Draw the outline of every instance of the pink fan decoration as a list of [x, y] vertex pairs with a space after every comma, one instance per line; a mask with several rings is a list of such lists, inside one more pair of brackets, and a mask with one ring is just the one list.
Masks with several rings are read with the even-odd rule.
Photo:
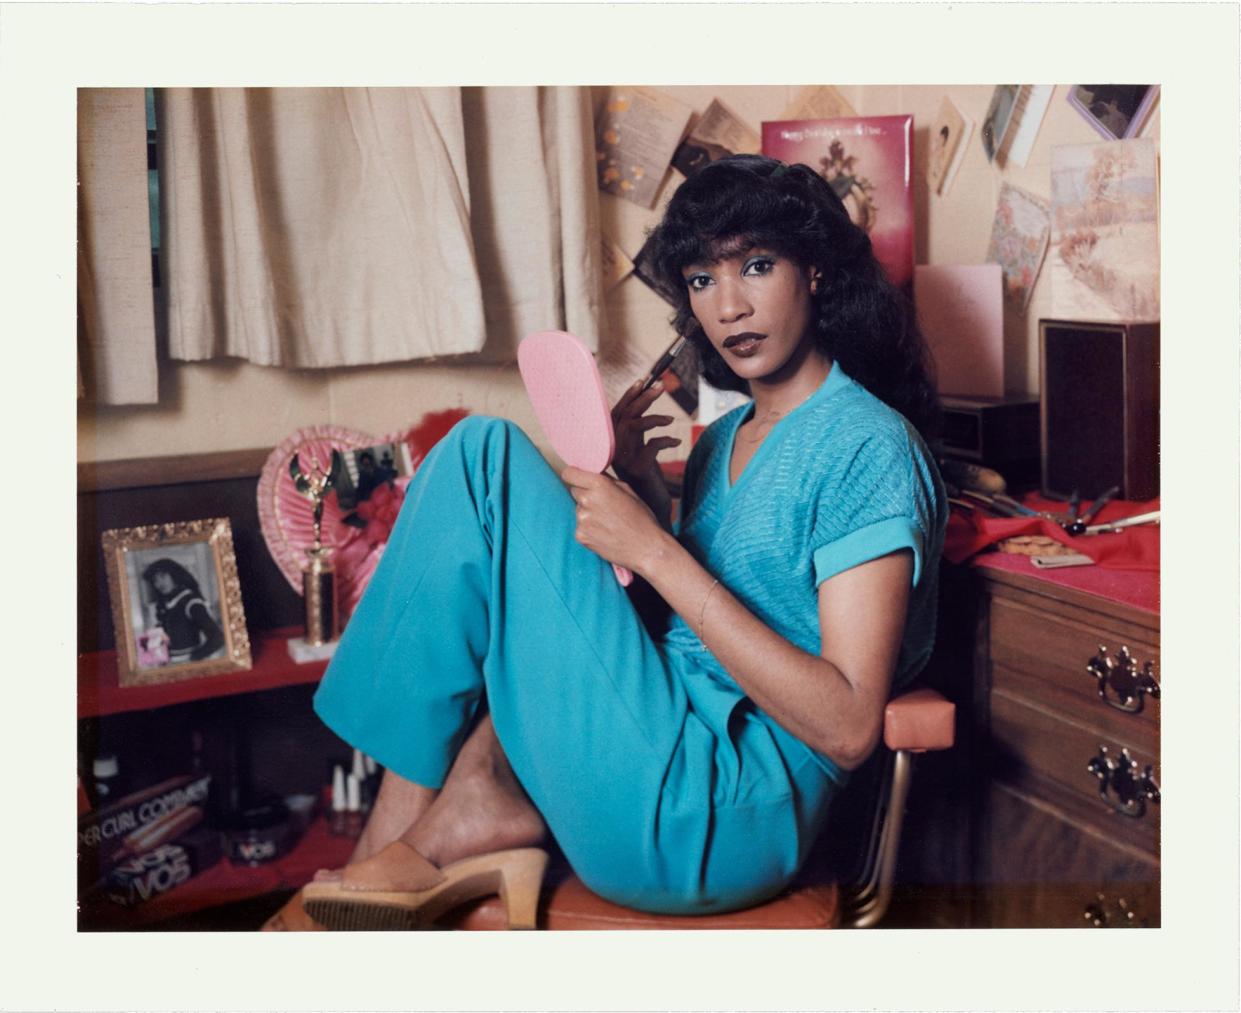
[[[261, 472], [256, 495], [261, 530], [275, 563], [298, 595], [302, 593], [302, 571], [307, 551], [313, 544], [313, 503], [296, 491], [288, 466], [296, 453], [302, 470], [308, 474], [315, 467], [328, 468], [333, 450], [345, 452], [386, 444], [403, 444], [408, 448], [411, 467], [416, 470], [435, 443], [469, 412], [454, 409], [429, 414], [404, 433], [376, 438], [364, 433], [335, 426], [308, 427], [292, 433], [269, 456]], [[336, 492], [330, 492], [324, 502], [321, 529], [322, 545], [335, 549], [332, 560], [337, 570], [342, 620], [351, 615], [379, 561], [398, 514], [410, 476], [404, 475], [377, 487], [352, 510], [342, 510]], [[365, 523], [360, 527], [345, 521], [351, 513]]]

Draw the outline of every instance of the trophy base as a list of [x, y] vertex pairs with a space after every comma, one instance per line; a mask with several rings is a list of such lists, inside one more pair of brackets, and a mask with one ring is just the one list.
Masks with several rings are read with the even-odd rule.
[[317, 645], [310, 644], [302, 637], [290, 639], [287, 643], [288, 651], [291, 658], [298, 664], [303, 664], [315, 661], [330, 659], [334, 654], [339, 641], [332, 641]]

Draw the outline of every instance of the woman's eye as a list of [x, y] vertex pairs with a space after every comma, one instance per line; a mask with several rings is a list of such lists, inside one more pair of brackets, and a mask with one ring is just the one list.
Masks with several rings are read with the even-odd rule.
[[746, 262], [742, 272], [743, 276], [761, 276], [767, 274], [774, 268], [775, 258], [763, 256], [753, 258]]
[[686, 284], [691, 292], [698, 292], [703, 290], [710, 284], [711, 280], [710, 276], [702, 273], [689, 276], [686, 280]]

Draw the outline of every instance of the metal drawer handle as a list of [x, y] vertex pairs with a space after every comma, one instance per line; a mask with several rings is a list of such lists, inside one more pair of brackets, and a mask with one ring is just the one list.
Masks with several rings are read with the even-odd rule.
[[1160, 800], [1159, 788], [1153, 776], [1153, 767], [1148, 764], [1139, 773], [1139, 765], [1130, 755], [1127, 749], [1122, 748], [1119, 760], [1111, 757], [1106, 746], [1101, 745], [1098, 753], [1087, 765], [1087, 770], [1099, 780], [1099, 795], [1115, 811], [1129, 817], [1140, 818], [1145, 815], [1147, 801], [1157, 804]]
[[1103, 893], [1098, 893], [1095, 900], [1089, 903], [1084, 910], [1084, 919], [1095, 928], [1109, 928], [1114, 927], [1129, 928], [1146, 926], [1146, 920], [1138, 918], [1128, 901], [1121, 896], [1116, 899], [1114, 912]]
[[[1148, 660], [1139, 672], [1137, 662], [1127, 646], [1122, 646], [1115, 658], [1110, 655], [1106, 646], [1100, 645], [1098, 652], [1087, 664], [1086, 671], [1096, 679], [1100, 698], [1114, 708], [1126, 713], [1141, 713], [1146, 695], [1156, 699], [1160, 698], [1160, 687], [1153, 674], [1154, 664]], [[1109, 688], [1114, 696], [1109, 696]]]

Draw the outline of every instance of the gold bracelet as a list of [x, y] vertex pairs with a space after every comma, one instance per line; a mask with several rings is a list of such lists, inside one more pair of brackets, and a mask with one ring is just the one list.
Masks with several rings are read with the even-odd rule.
[[699, 623], [699, 633], [700, 639], [705, 649], [709, 650], [706, 643], [705, 636], [705, 629], [704, 624], [706, 607], [713, 592], [719, 584], [719, 579], [715, 578], [704, 598], [700, 608]]

